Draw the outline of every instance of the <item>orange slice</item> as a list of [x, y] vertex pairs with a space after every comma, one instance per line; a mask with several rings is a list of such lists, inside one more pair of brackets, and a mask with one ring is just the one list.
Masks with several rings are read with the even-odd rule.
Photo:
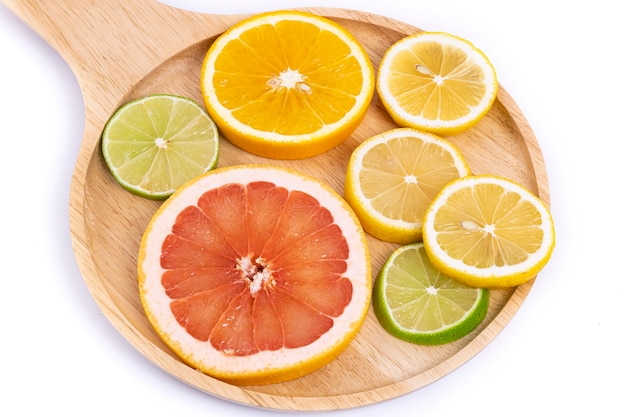
[[289, 380], [316, 370], [338, 356], [356, 335], [367, 313], [371, 296], [371, 270], [365, 236], [356, 217], [340, 196], [319, 181], [294, 171], [270, 166], [251, 165], [221, 168], [199, 177], [182, 187], [161, 206], [147, 227], [140, 245], [138, 268], [140, 297], [147, 316], [157, 333], [183, 361], [213, 377], [235, 384], [265, 384]]
[[227, 139], [240, 148], [257, 155], [278, 159], [299, 159], [323, 153], [344, 141], [357, 127], [364, 117], [374, 92], [375, 76], [371, 61], [361, 44], [344, 28], [331, 20], [312, 14], [294, 11], [279, 11], [256, 15], [233, 26], [216, 40], [207, 52], [201, 71], [201, 89], [208, 112]]

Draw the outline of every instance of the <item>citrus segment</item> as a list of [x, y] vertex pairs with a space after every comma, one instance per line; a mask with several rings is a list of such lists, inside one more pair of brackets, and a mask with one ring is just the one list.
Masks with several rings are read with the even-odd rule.
[[391, 254], [378, 275], [373, 290], [373, 305], [376, 316], [383, 327], [391, 334], [400, 339], [418, 344], [433, 345], [448, 343], [459, 339], [471, 332], [483, 321], [488, 311], [489, 299], [489, 290], [469, 287], [441, 273], [430, 263], [422, 242], [399, 247]]
[[175, 189], [192, 178], [216, 167], [219, 153], [219, 135], [216, 126], [203, 108], [191, 99], [170, 95], [151, 95], [128, 103], [119, 108], [109, 120], [104, 128], [102, 136], [102, 151], [106, 163], [115, 178], [123, 188], [138, 195], [153, 199], [164, 199], [171, 195]]
[[227, 139], [240, 148], [260, 156], [279, 159], [295, 159], [313, 156], [329, 150], [345, 140], [357, 127], [364, 117], [374, 92], [374, 70], [367, 54], [359, 42], [344, 28], [331, 20], [312, 14], [294, 11], [279, 11], [256, 15], [233, 26], [219, 37], [208, 50], [201, 71], [201, 89], [207, 109]]
[[447, 185], [433, 201], [425, 216], [423, 230], [424, 243], [434, 265], [445, 273], [469, 285], [496, 288], [516, 286], [530, 280], [547, 264], [555, 244], [555, 237], [553, 221], [548, 208], [541, 200], [521, 185], [511, 180], [491, 175], [479, 175], [462, 178]]
[[138, 271], [141, 300], [147, 315], [155, 330], [178, 355], [191, 366], [217, 378], [236, 384], [267, 384], [295, 378], [322, 367], [344, 350], [356, 334], [366, 315], [371, 296], [371, 273], [364, 233], [349, 206], [329, 187], [314, 179], [284, 168], [250, 165], [217, 169], [197, 178], [181, 188], [159, 208], [147, 228], [140, 246]]
[[403, 244], [421, 241], [422, 220], [427, 208], [434, 197], [449, 181], [468, 175], [470, 170], [460, 151], [450, 142], [432, 134], [408, 128], [399, 128], [384, 132], [365, 141], [355, 149], [349, 160], [345, 183], [345, 197], [361, 221], [365, 230], [375, 237], [386, 241]]
[[495, 70], [486, 56], [470, 42], [451, 34], [436, 32], [421, 32], [402, 39], [390, 47], [383, 56], [377, 75], [377, 89], [384, 106], [395, 121], [400, 125], [422, 129], [439, 134], [450, 134], [459, 133], [475, 125], [490, 109], [496, 97], [498, 85]]

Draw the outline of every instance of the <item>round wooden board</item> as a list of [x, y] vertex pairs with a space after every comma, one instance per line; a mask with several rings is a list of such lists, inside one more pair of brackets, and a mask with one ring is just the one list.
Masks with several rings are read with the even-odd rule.
[[[120, 31], [127, 31], [124, 46], [134, 52], [134, 45], [156, 45], [162, 37], [164, 45], [138, 64], [127, 62], [128, 68], [120, 67], [121, 58], [105, 69], [98, 79], [85, 69], [85, 52], [111, 50], [117, 46], [107, 36], [84, 38], [80, 25], [69, 43], [57, 34], [63, 32], [63, 20], [75, 19], [53, 5], [46, 13], [57, 14], [57, 27], [49, 28], [49, 17], [42, 14], [36, 1], [10, 2], [9, 6], [61, 52], [77, 74], [85, 99], [86, 123], [83, 141], [73, 177], [70, 200], [70, 225], [76, 258], [86, 283], [101, 309], [120, 332], [146, 357], [174, 377], [202, 391], [233, 402], [279, 410], [329, 410], [356, 407], [394, 398], [425, 386], [453, 371], [483, 349], [508, 323], [530, 291], [533, 281], [513, 289], [492, 291], [488, 316], [478, 329], [459, 341], [442, 346], [426, 347], [400, 341], [387, 334], [378, 323], [371, 308], [363, 328], [348, 349], [329, 365], [303, 378], [280, 384], [238, 387], [214, 379], [186, 366], [167, 348], [148, 323], [139, 300], [136, 263], [140, 239], [146, 226], [159, 204], [125, 192], [115, 181], [105, 166], [99, 147], [99, 136], [106, 121], [116, 108], [132, 99], [155, 93], [168, 93], [186, 96], [202, 102], [198, 81], [202, 59], [212, 42], [225, 28], [246, 16], [200, 16], [160, 5], [140, 6], [136, 0], [115, 1], [101, 13], [116, 15]], [[468, 132], [448, 138], [460, 148], [474, 173], [494, 173], [520, 182], [549, 204], [548, 181], [541, 151], [529, 125], [511, 97], [501, 85], [496, 102], [486, 117]], [[375, 96], [363, 123], [345, 143], [320, 156], [304, 160], [288, 161], [265, 159], [244, 152], [222, 139], [219, 166], [261, 162], [293, 168], [325, 181], [341, 194], [348, 158], [354, 148], [366, 138], [396, 126]], [[361, 41], [376, 68], [386, 49], [395, 41], [420, 29], [400, 22], [358, 11], [316, 8], [303, 10], [326, 16], [343, 25]], [[396, 246], [369, 237], [374, 276]], [[86, 31], [94, 25], [93, 13], [78, 7]], [[176, 31], [184, 45], [167, 44], [168, 31]], [[160, 31], [144, 30], [142, 25], [159, 27]], [[147, 33], [160, 38], [146, 40]], [[132, 17], [137, 15], [143, 16], [137, 22]], [[212, 30], [203, 26], [211, 22]]]

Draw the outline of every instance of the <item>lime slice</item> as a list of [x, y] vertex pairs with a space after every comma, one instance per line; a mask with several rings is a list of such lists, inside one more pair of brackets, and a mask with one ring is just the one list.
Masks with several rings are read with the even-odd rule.
[[438, 345], [458, 340], [472, 331], [482, 322], [487, 313], [489, 301], [489, 289], [469, 287], [446, 276], [433, 267], [428, 258], [421, 242], [400, 247], [393, 252], [379, 273], [373, 291], [373, 306], [375, 314], [383, 328], [397, 338], [414, 343], [426, 345]]
[[216, 126], [205, 110], [196, 102], [188, 98], [177, 96], [160, 94], [146, 97], [132, 101], [119, 108], [106, 124], [102, 136], [102, 148], [105, 161], [113, 175], [123, 188], [133, 193], [150, 199], [161, 200], [167, 198], [181, 185], [195, 177], [216, 167], [219, 153], [219, 134]]

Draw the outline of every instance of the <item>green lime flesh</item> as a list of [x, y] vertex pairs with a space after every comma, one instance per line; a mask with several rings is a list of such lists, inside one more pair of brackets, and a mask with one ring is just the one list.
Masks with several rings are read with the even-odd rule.
[[190, 98], [164, 94], [156, 94], [132, 101], [120, 107], [106, 123], [102, 136], [102, 150], [105, 161], [113, 176], [123, 188], [135, 194], [151, 199], [162, 200], [168, 197], [181, 185], [201, 174], [217, 167], [219, 151], [219, 134], [216, 126], [205, 110], [197, 103]]
[[377, 276], [373, 291], [373, 308], [376, 316], [382, 327], [392, 335], [402, 340], [423, 345], [439, 345], [459, 340], [477, 328], [487, 315], [489, 303], [489, 290], [467, 286], [441, 273], [433, 267], [427, 256], [422, 243], [416, 243], [400, 247], [392, 253]]

